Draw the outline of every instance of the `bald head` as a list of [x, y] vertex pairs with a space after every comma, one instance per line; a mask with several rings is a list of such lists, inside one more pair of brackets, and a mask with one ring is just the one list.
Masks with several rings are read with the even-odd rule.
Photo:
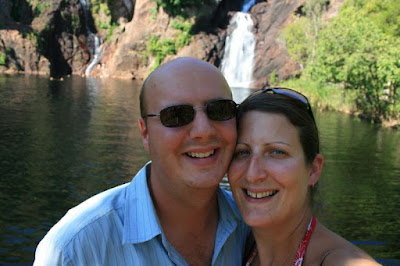
[[175, 89], [179, 88], [183, 90], [191, 90], [190, 86], [183, 87], [182, 84], [187, 84], [188, 82], [199, 83], [206, 77], [217, 83], [220, 89], [228, 91], [231, 96], [230, 88], [220, 70], [213, 65], [206, 62], [205, 61], [190, 57], [181, 57], [168, 62], [160, 66], [149, 75], [143, 83], [140, 94], [140, 110], [142, 118], [146, 113], [146, 105], [149, 92], [158, 90], [161, 86], [164, 91], [171, 87], [171, 88]]

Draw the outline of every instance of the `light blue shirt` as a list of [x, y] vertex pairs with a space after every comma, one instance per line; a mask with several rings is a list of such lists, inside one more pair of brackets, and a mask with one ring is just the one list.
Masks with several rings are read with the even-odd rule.
[[[167, 240], [160, 225], [149, 191], [146, 180], [146, 165], [136, 175], [132, 182], [118, 186], [96, 195], [68, 211], [66, 215], [51, 229], [39, 244], [36, 251], [34, 265], [131, 265], [189, 265]], [[246, 238], [250, 230], [243, 222], [232, 197], [231, 193], [220, 188], [218, 192], [218, 198], [220, 219], [218, 225], [212, 261], [212, 265], [241, 265]]]

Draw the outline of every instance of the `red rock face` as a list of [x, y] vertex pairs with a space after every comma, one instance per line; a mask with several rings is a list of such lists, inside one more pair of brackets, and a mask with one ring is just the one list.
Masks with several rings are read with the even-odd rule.
[[288, 79], [301, 70], [299, 65], [291, 59], [284, 46], [277, 41], [277, 39], [281, 33], [282, 29], [289, 23], [293, 17], [294, 12], [304, 3], [304, 0], [270, 0], [272, 1], [256, 4], [251, 10], [251, 14], [255, 17], [256, 23], [256, 35], [257, 41], [256, 48], [254, 74], [254, 82], [253, 87], [259, 87], [269, 82], [271, 73], [275, 70], [278, 79]]
[[[51, 6], [43, 10], [39, 15], [35, 14], [25, 0], [15, 0], [26, 15], [21, 17], [9, 0], [0, 0], [0, 53], [13, 50], [7, 53], [7, 65], [0, 66], [0, 71], [19, 71], [31, 73], [49, 73], [54, 76], [60, 76], [68, 74], [84, 74], [87, 67], [92, 59], [87, 42], [88, 35], [86, 29], [83, 10], [78, 0], [51, 0]], [[152, 10], [156, 9], [156, 3], [150, 0], [114, 0], [113, 5], [109, 7], [113, 18], [118, 20], [120, 24], [114, 39], [103, 44], [103, 51], [101, 59], [90, 74], [95, 76], [142, 79], [148, 75], [155, 59], [146, 54], [146, 43], [153, 35], [173, 39], [178, 31], [170, 26], [174, 18], [161, 10], [154, 19]], [[286, 79], [301, 71], [300, 66], [291, 60], [283, 45], [279, 43], [277, 39], [285, 25], [291, 22], [294, 13], [306, 0], [258, 0], [256, 5], [251, 8], [250, 12], [255, 22], [256, 47], [254, 71], [253, 77], [254, 81], [253, 87], [258, 87], [269, 82], [271, 73], [275, 71], [278, 79]], [[164, 62], [179, 56], [192, 56], [209, 62], [219, 67], [223, 57], [227, 26], [230, 18], [234, 12], [240, 10], [243, 0], [214, 0], [207, 6], [189, 10], [195, 25], [192, 39], [188, 46], [181, 48], [176, 55], [166, 56]], [[92, 31], [96, 31], [93, 19], [88, 23]], [[40, 39], [28, 38], [27, 34], [32, 37], [33, 32], [37, 32]], [[98, 34], [104, 39], [105, 30], [98, 29]], [[333, 1], [340, 4], [342, 0]]]
[[[25, 0], [0, 0], [0, 54], [6, 52], [7, 56], [7, 65], [0, 65], [0, 72], [19, 72], [47, 74], [57, 77], [69, 74], [81, 74], [85, 73], [85, 69], [92, 59], [87, 42], [88, 37], [86, 26], [96, 32], [93, 19], [91, 17], [86, 24], [83, 10], [79, 0], [60, 0], [38, 1], [37, 6], [31, 5]], [[111, 7], [112, 15], [117, 19], [124, 21], [132, 17], [134, 4], [134, 0], [114, 0]]]
[[41, 55], [37, 49], [35, 41], [24, 37], [18, 30], [0, 30], [0, 53], [7, 53], [6, 65], [0, 67], [0, 71], [12, 73], [16, 72], [20, 72], [36, 74], [50, 74], [49, 61], [45, 57]]
[[[156, 4], [149, 0], [136, 0], [134, 14], [132, 21], [126, 24], [124, 28], [124, 33], [119, 36], [117, 40], [111, 43], [107, 46], [101, 61], [101, 67], [99, 67], [92, 72], [93, 75], [124, 78], [143, 79], [150, 73], [150, 69], [154, 62], [153, 58], [144, 56], [146, 49], [146, 42], [154, 35], [160, 36], [161, 39], [172, 38], [176, 35], [177, 30], [172, 28], [171, 24], [174, 18], [170, 16], [161, 9], [155, 19], [151, 11], [156, 8]], [[196, 22], [195, 30], [198, 31], [194, 35], [189, 45], [180, 49], [176, 55], [170, 55], [165, 58], [164, 62], [180, 56], [192, 56], [212, 63], [218, 66], [222, 56], [225, 37], [225, 31], [219, 27], [227, 26], [226, 14], [229, 10], [240, 7], [240, 0], [232, 0], [228, 1], [223, 1], [218, 5], [216, 0], [208, 6], [201, 7], [200, 10], [194, 9], [189, 12], [196, 15], [192, 18]]]

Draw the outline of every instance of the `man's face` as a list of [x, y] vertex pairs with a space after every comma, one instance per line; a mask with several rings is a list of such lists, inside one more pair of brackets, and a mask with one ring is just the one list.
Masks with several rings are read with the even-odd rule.
[[[194, 120], [189, 124], [179, 127], [169, 128], [162, 125], [159, 117], [148, 117], [145, 122], [141, 119], [141, 130], [144, 146], [149, 151], [152, 162], [151, 174], [152, 178], [152, 183], [155, 182], [164, 189], [176, 190], [187, 188], [203, 189], [216, 188], [227, 170], [236, 142], [236, 122], [235, 118], [225, 121], [213, 121], [208, 118], [204, 108], [196, 108]], [[154, 75], [145, 92], [147, 114], [158, 114], [163, 108], [174, 105], [185, 104], [197, 107], [205, 105], [211, 101], [221, 99], [231, 99], [230, 89], [220, 73], [214, 68], [203, 63], [195, 62], [166, 68]]]

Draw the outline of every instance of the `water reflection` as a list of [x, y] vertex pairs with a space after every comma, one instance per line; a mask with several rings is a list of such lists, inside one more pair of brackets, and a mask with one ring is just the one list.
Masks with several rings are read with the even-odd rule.
[[[66, 78], [63, 82], [32, 76], [0, 76], [0, 214], [0, 264], [31, 264], [37, 243], [49, 229], [68, 209], [94, 194], [130, 180], [148, 159], [148, 155], [143, 149], [137, 124], [139, 89], [139, 85], [133, 81], [90, 79], [76, 77]], [[398, 206], [400, 194], [400, 132], [377, 128], [364, 122], [355, 120], [343, 114], [329, 112], [317, 113], [316, 117], [321, 131], [322, 151], [326, 158], [326, 164], [319, 188], [319, 219], [330, 228], [358, 245], [387, 265], [395, 265], [400, 257], [400, 247], [398, 243], [400, 228]], [[234, 100], [239, 103], [250, 93], [249, 89], [233, 88]]]
[[400, 246], [397, 240], [400, 238], [400, 230], [399, 215], [397, 210], [400, 199], [400, 188], [399, 184], [400, 168], [400, 133], [389, 129], [379, 128], [373, 125], [333, 112], [319, 114], [318, 118], [323, 146], [322, 151], [326, 159], [323, 177], [320, 182], [319, 195], [323, 206], [320, 218], [329, 228], [339, 233], [346, 238], [352, 241], [371, 254], [379, 254], [378, 258], [400, 258]]

